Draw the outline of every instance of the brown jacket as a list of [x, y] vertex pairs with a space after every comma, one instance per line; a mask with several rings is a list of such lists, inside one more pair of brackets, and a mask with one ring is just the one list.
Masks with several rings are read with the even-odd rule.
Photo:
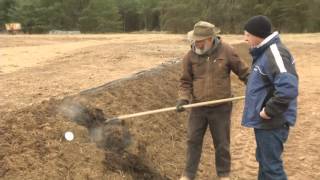
[[218, 45], [210, 50], [206, 55], [198, 55], [194, 53], [192, 49], [188, 52], [184, 58], [182, 63], [183, 69], [182, 76], [180, 80], [179, 95], [179, 99], [183, 99], [193, 103], [213, 100], [227, 98], [231, 97], [231, 91], [230, 72], [232, 71], [238, 76], [240, 80], [246, 82], [247, 78], [249, 74], [249, 69], [247, 65], [239, 57], [235, 52], [231, 46], [221, 41], [218, 41]]

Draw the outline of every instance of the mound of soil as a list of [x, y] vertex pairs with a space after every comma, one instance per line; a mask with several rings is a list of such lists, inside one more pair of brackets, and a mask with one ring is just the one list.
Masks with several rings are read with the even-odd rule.
[[[153, 69], [136, 74], [131, 77], [111, 82], [105, 85], [82, 92], [80, 94], [62, 99], [53, 99], [12, 112], [1, 112], [0, 135], [0, 178], [9, 179], [145, 179], [174, 179], [178, 178], [184, 166], [186, 127], [187, 113], [170, 112], [144, 116], [107, 124], [103, 122], [111, 117], [167, 107], [175, 105], [181, 64], [174, 61], [170, 64], [165, 64]], [[233, 81], [234, 95], [243, 95], [243, 85], [237, 81]], [[67, 131], [71, 131], [75, 134], [75, 138], [72, 142], [64, 140], [63, 135]], [[239, 52], [246, 56], [247, 50], [246, 46], [238, 46]]]

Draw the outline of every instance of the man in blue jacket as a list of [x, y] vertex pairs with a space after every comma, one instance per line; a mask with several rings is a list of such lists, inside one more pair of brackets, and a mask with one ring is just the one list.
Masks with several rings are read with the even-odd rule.
[[298, 76], [295, 67], [295, 61], [287, 48], [281, 42], [278, 32], [271, 32], [272, 26], [270, 21], [267, 17], [259, 15], [249, 19], [245, 25], [244, 30], [245, 39], [250, 46], [250, 53], [253, 59], [251, 72], [247, 82], [246, 97], [242, 122], [243, 126], [254, 128], [257, 148], [256, 149], [256, 158], [259, 164], [258, 180], [283, 180], [287, 179], [283, 166], [281, 155], [283, 151], [283, 145], [287, 139], [290, 127], [295, 125], [296, 119], [298, 88]]

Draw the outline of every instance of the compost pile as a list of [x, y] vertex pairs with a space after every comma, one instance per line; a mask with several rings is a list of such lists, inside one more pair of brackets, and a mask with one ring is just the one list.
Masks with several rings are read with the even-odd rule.
[[[175, 105], [181, 65], [177, 60], [150, 70], [138, 73], [127, 78], [118, 80], [80, 93], [63, 99], [53, 99], [12, 112], [1, 112], [0, 135], [0, 178], [9, 179], [175, 179], [179, 176], [184, 165], [186, 128], [187, 113], [168, 112], [104, 124], [105, 120], [111, 117], [167, 107]], [[73, 141], [66, 141], [63, 136], [65, 131], [72, 131], [76, 137]], [[243, 85], [238, 82], [233, 84], [233, 89], [237, 90], [234, 95], [242, 95]]]

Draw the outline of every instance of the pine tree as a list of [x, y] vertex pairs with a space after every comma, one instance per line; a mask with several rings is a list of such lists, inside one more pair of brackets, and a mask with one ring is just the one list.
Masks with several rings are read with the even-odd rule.
[[121, 29], [121, 23], [120, 16], [118, 10], [118, 9], [114, 0], [91, 0], [89, 3], [88, 7], [84, 9], [80, 18], [79, 17], [80, 29], [83, 32], [92, 32], [96, 33], [113, 32], [120, 31]]

